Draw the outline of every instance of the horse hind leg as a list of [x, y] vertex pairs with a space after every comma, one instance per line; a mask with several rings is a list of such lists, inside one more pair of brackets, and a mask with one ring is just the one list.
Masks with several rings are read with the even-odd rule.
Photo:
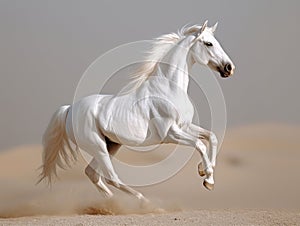
[[120, 181], [118, 182], [111, 180], [107, 178], [105, 178], [107, 183], [124, 192], [135, 197], [143, 203], [141, 204], [146, 204], [151, 202], [146, 198], [145, 198], [143, 194], [135, 190], [129, 186], [125, 184]]
[[113, 194], [106, 185], [103, 180], [103, 177], [110, 178], [114, 180], [118, 180], [118, 177], [114, 171], [110, 158], [107, 148], [107, 143], [106, 145], [105, 137], [95, 132], [91, 132], [88, 137], [83, 138], [78, 141], [79, 147], [93, 157], [93, 158], [89, 165], [85, 168], [85, 173], [96, 187], [99, 191], [107, 197], [112, 197]]
[[[149, 202], [141, 193], [126, 185], [119, 180], [113, 180], [110, 178], [105, 178], [106, 182], [110, 185], [115, 187], [120, 190], [126, 193], [134, 196], [138, 199], [144, 202]], [[121, 146], [122, 145], [113, 142], [106, 138], [107, 149], [110, 155], [111, 156], [115, 155], [118, 150]]]
[[96, 182], [96, 186], [102, 191], [103, 187], [108, 195], [113, 194], [109, 190], [105, 185], [101, 179], [101, 176], [109, 184], [125, 192], [134, 196], [140, 200], [144, 201], [148, 201], [142, 194], [136, 191], [123, 183], [118, 177], [113, 167], [110, 157], [110, 153], [115, 153], [120, 146], [120, 145], [113, 143], [106, 143], [107, 139], [98, 134], [90, 138], [93, 142], [89, 143], [86, 142], [84, 149], [85, 150], [94, 157], [93, 161], [89, 165], [86, 170], [86, 173], [92, 181], [93, 183]]
[[113, 194], [110, 190], [105, 184], [102, 180], [101, 176], [96, 172], [95, 168], [97, 168], [97, 166], [94, 166], [97, 164], [95, 159], [93, 159], [89, 165], [85, 168], [85, 173], [91, 181], [96, 187], [100, 193], [105, 194], [103, 195], [107, 198], [111, 198], [113, 195]]

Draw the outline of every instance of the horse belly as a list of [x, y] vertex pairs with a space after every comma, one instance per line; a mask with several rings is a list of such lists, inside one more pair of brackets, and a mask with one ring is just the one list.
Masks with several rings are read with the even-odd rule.
[[165, 119], [161, 118], [153, 118], [149, 120], [145, 120], [141, 119], [139, 122], [136, 119], [131, 121], [123, 120], [114, 120], [111, 124], [111, 129], [104, 131], [105, 136], [106, 136], [114, 142], [126, 145], [133, 146], [146, 146], [158, 144], [162, 142], [166, 136], [171, 124], [172, 124], [172, 120]]
[[115, 118], [117, 119], [112, 119], [110, 120], [110, 124], [107, 129], [103, 131], [104, 135], [114, 142], [127, 145], [135, 146], [139, 145], [144, 142], [147, 136], [147, 128], [148, 126], [146, 122], [142, 122], [138, 123], [134, 122], [137, 120], [131, 120], [119, 119]]

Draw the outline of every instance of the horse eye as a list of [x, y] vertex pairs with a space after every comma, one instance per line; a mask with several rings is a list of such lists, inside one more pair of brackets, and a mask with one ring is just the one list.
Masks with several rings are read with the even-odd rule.
[[209, 46], [213, 46], [214, 45], [210, 42], [204, 42], [205, 45], [211, 47]]

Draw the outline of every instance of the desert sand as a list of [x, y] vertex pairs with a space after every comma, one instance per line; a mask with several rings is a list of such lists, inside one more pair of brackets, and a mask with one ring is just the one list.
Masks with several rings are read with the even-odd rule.
[[[266, 124], [260, 125], [243, 126], [228, 130], [218, 158], [218, 162], [215, 177], [216, 182], [214, 191], [208, 192], [202, 185], [202, 179], [197, 172], [197, 166], [201, 158], [195, 152], [192, 158], [180, 172], [167, 181], [154, 185], [143, 187], [135, 187], [152, 201], [148, 204], [142, 205], [135, 199], [114, 189], [115, 197], [109, 200], [104, 199], [84, 174], [85, 161], [81, 158], [71, 169], [58, 171], [60, 178], [50, 189], [44, 184], [35, 185], [39, 171], [36, 169], [40, 166], [42, 149], [40, 145], [28, 145], [1, 152], [0, 157], [0, 225], [300, 225], [300, 182], [299, 178], [300, 168], [300, 143], [298, 138], [300, 134], [300, 127], [281, 124]], [[122, 148], [116, 157], [125, 161], [129, 159], [140, 163], [150, 163], [166, 156], [171, 146], [165, 145], [154, 151], [152, 155], [136, 153]], [[184, 151], [192, 150], [186, 147], [179, 147]]]

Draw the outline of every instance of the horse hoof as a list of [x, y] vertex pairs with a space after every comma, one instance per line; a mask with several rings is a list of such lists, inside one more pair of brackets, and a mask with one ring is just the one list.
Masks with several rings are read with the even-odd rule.
[[198, 168], [198, 172], [201, 177], [205, 176], [206, 175], [204, 169], [203, 171], [202, 163], [199, 163]]
[[204, 170], [199, 170], [199, 172], [198, 172], [201, 177], [204, 177], [206, 175]]
[[203, 182], [204, 187], [210, 191], [212, 191], [214, 188], [214, 184], [212, 184], [208, 182], [205, 180]]

